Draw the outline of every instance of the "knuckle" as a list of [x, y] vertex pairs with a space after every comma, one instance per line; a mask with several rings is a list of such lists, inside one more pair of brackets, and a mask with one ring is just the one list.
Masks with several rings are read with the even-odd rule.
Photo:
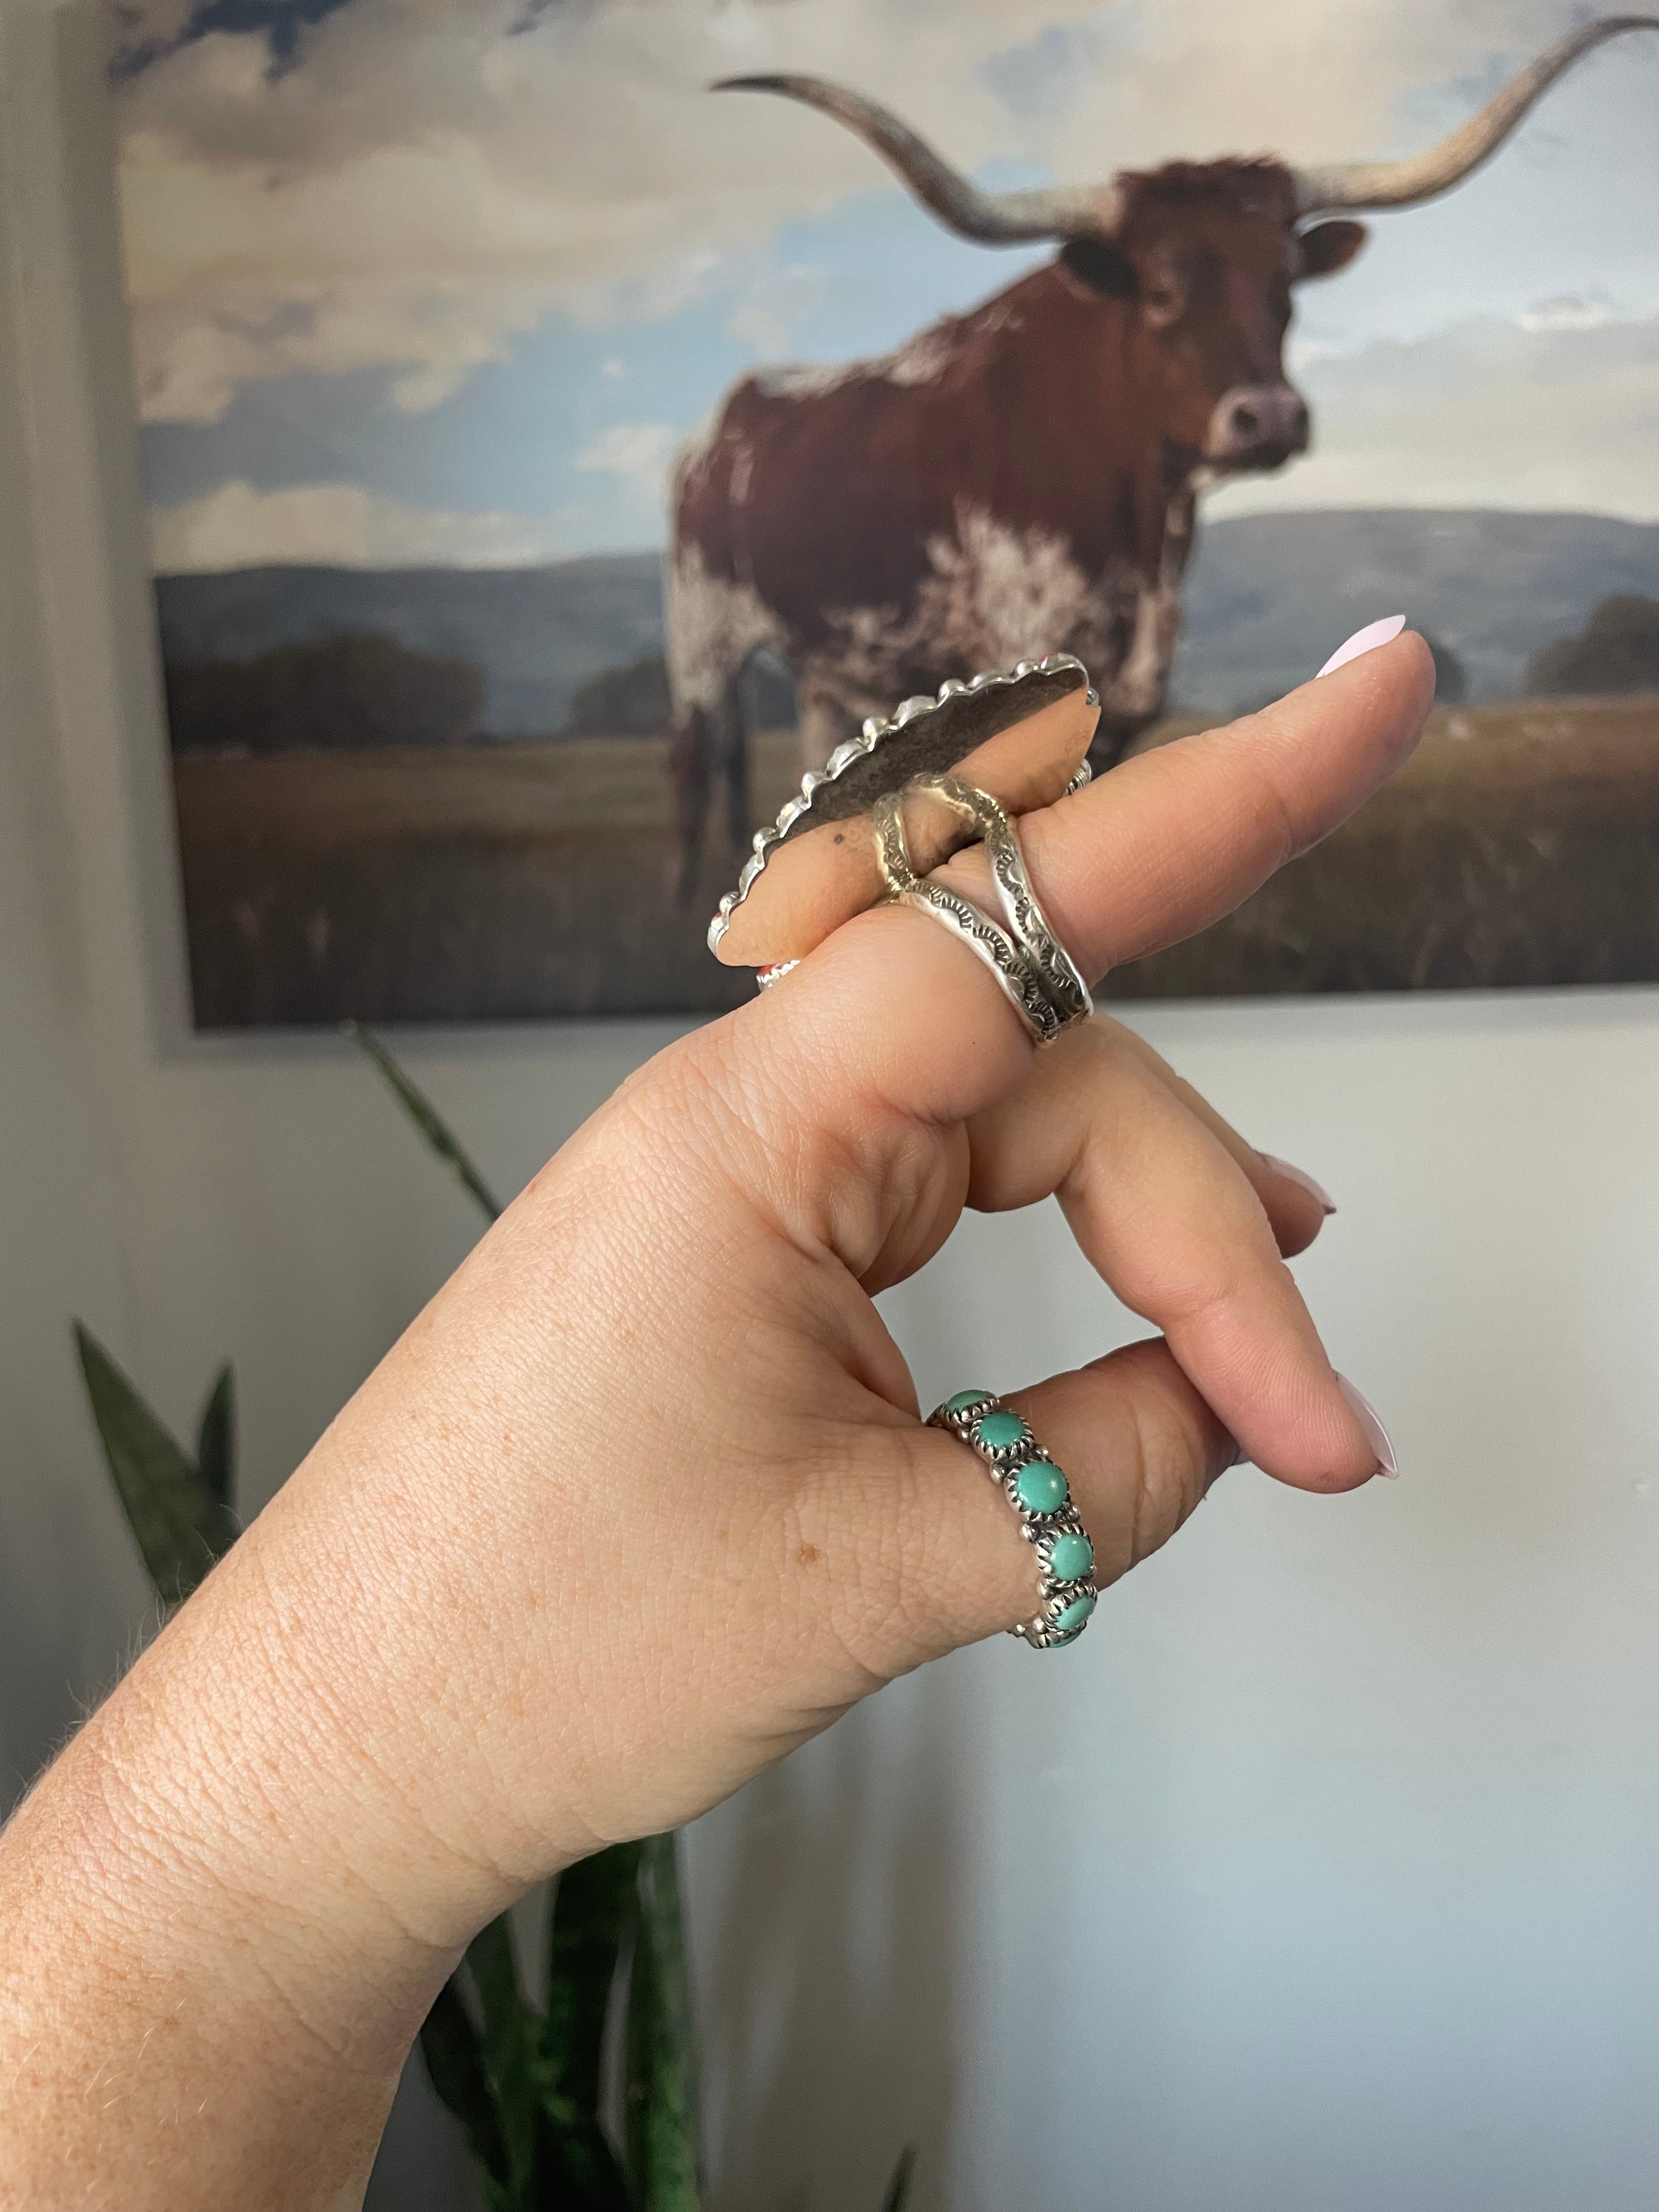
[[1206, 1468], [1202, 1441], [1195, 1423], [1184, 1417], [1166, 1392], [1138, 1401], [1135, 1408], [1136, 1498], [1130, 1565], [1136, 1565], [1167, 1543], [1193, 1511], [1203, 1495]]
[[850, 1569], [836, 1594], [829, 1624], [848, 1659], [872, 1680], [885, 1680], [985, 1635], [1018, 1610], [1018, 1592], [1010, 1596], [1009, 1583], [1030, 1567], [1012, 1529], [998, 1525], [1005, 1511], [964, 1445], [920, 1425], [889, 1431], [878, 1453], [865, 1450], [857, 1478], [838, 1483], [833, 1510], [843, 1516], [842, 1550]]

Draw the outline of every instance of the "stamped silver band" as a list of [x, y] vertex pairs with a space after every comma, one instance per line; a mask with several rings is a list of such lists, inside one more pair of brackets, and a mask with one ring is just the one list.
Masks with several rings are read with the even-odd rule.
[[1087, 1019], [1093, 1012], [1092, 1000], [1081, 975], [1051, 928], [1030, 881], [1017, 827], [994, 795], [950, 775], [939, 775], [917, 779], [913, 789], [936, 796], [981, 830], [999, 896], [1010, 930], [1061, 1016], [1063, 1025]]
[[1097, 1603], [1093, 1547], [1076, 1510], [1064, 1473], [1037, 1444], [1024, 1419], [986, 1389], [958, 1391], [933, 1411], [927, 1424], [959, 1437], [979, 1455], [1018, 1516], [1022, 1534], [1036, 1553], [1040, 1583], [1038, 1612], [1029, 1620], [1015, 1624], [1010, 1632], [1036, 1649], [1054, 1649], [1077, 1641]]
[[902, 794], [890, 793], [877, 802], [874, 811], [878, 857], [891, 902], [911, 905], [930, 914], [954, 933], [995, 977], [1038, 1044], [1054, 1041], [1064, 1023], [1036, 968], [1013, 938], [964, 896], [931, 880], [917, 877], [911, 865], [904, 831]]
[[[918, 906], [951, 929], [991, 971], [1039, 1044], [1053, 1042], [1066, 1027], [1088, 1018], [1093, 1007], [1085, 985], [1046, 921], [1029, 879], [1017, 834], [1004, 809], [992, 795], [946, 775], [915, 779], [901, 792], [884, 794], [873, 809], [878, 860], [892, 902]], [[939, 797], [974, 825], [986, 847], [999, 896], [1009, 926], [1006, 930], [960, 893], [914, 872], [903, 820], [903, 799], [911, 793]]]

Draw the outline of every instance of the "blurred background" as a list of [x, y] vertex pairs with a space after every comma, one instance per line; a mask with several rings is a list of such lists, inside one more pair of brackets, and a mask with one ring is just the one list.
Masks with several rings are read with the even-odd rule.
[[[1395, 1437], [1403, 1479], [1340, 1502], [1293, 1497], [1247, 1468], [1229, 1474], [1178, 1544], [1110, 1595], [1082, 1648], [1049, 1663], [996, 1642], [902, 1684], [691, 1832], [688, 1907], [702, 2037], [711, 2203], [739, 2212], [874, 2204], [902, 2142], [920, 2145], [915, 2202], [927, 2212], [1054, 2212], [1079, 2202], [1146, 2212], [1626, 2210], [1652, 2203], [1659, 2014], [1659, 1154], [1652, 1138], [1659, 1042], [1651, 990], [1583, 988], [1139, 1006], [1136, 1024], [1256, 1141], [1316, 1172], [1341, 1209], [1298, 1273], [1336, 1360], [1373, 1397]], [[193, 1037], [120, 286], [103, 27], [95, 10], [15, 0], [4, 16], [0, 553], [0, 1758], [13, 1796], [128, 1659], [154, 1605], [97, 1451], [68, 1332], [81, 1314], [181, 1429], [220, 1358], [238, 1364], [250, 1506], [268, 1496], [476, 1235], [475, 1215], [396, 1122], [356, 1053], [328, 1034]], [[1043, 1213], [968, 1225], [923, 1276], [884, 1302], [926, 1401], [969, 1378], [1005, 1387], [1135, 1334]], [[573, 1022], [400, 1033], [398, 1049], [504, 1192], [518, 1187], [670, 1027]], [[370, 2201], [404, 2212], [468, 2205], [465, 2160], [415, 2067]], [[1651, 151], [1650, 110], [1639, 132], [1592, 131], [1583, 202], [1613, 224], [1621, 175]]]
[[[1659, 854], [1659, 505], [1652, 434], [1659, 370], [1659, 38], [1625, 36], [1583, 57], [1485, 166], [1420, 205], [1370, 213], [1358, 258], [1318, 223], [1336, 270], [1298, 282], [1281, 362], [1267, 276], [1218, 202], [1178, 204], [1097, 273], [1109, 292], [1175, 269], [1174, 324], [1154, 346], [1123, 301], [1054, 270], [1057, 242], [987, 246], [939, 221], [848, 128], [786, 100], [709, 92], [732, 72], [811, 70], [885, 102], [986, 192], [1258, 153], [1312, 166], [1436, 146], [1574, 20], [1559, 0], [1273, 0], [1242, 23], [1216, 1], [799, 0], [759, 8], [708, 0], [120, 0], [109, 12], [118, 208], [198, 1027], [718, 1010], [748, 988], [706, 957], [702, 928], [758, 829], [860, 720], [943, 680], [1067, 648], [1091, 668], [1115, 742], [1157, 743], [1278, 696], [1361, 623], [1398, 610], [1436, 641], [1442, 703], [1416, 763], [1340, 837], [1224, 925], [1108, 987], [1139, 997], [1659, 980], [1659, 916], [1643, 893]], [[1200, 434], [1169, 400], [1159, 344], [1200, 387], [1211, 429], [1237, 394], [1257, 428], [1205, 492], [1185, 580], [1172, 551]], [[1275, 409], [1304, 399], [1312, 447], [1285, 460]], [[685, 827], [697, 759], [715, 788], [700, 842]]]

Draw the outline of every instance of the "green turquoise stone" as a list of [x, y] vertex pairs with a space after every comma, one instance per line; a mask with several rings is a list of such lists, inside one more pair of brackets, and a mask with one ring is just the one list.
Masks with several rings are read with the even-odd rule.
[[948, 1414], [956, 1415], [965, 1413], [991, 1394], [983, 1389], [968, 1389], [955, 1394], [945, 1401], [945, 1410]]
[[1005, 1409], [997, 1409], [988, 1413], [974, 1425], [974, 1437], [979, 1444], [989, 1450], [1006, 1450], [1025, 1442], [1029, 1433], [1026, 1425], [1018, 1413]]
[[1074, 1581], [1088, 1574], [1093, 1565], [1092, 1546], [1086, 1536], [1075, 1533], [1062, 1533], [1054, 1539], [1050, 1554], [1050, 1572], [1059, 1581]]
[[1066, 1477], [1060, 1469], [1049, 1462], [1033, 1458], [1020, 1468], [1015, 1477], [1015, 1491], [1023, 1507], [1030, 1512], [1041, 1514], [1052, 1513], [1065, 1503], [1068, 1493]]
[[1073, 1599], [1063, 1608], [1052, 1625], [1051, 1633], [1070, 1638], [1079, 1632], [1095, 1609], [1097, 1601], [1094, 1595], [1085, 1593]]

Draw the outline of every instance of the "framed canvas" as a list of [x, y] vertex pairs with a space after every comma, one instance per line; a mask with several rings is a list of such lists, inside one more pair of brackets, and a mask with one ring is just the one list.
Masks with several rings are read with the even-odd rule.
[[1450, 11], [1397, 0], [1340, 12], [1287, 0], [1244, 19], [1208, 4], [854, 0], [121, 0], [112, 16], [123, 239], [198, 1027], [714, 1011], [749, 994], [751, 976], [711, 957], [705, 929], [758, 829], [862, 719], [943, 681], [1059, 650], [1081, 657], [1103, 697], [1096, 769], [1278, 696], [1364, 621], [1401, 611], [1434, 645], [1439, 702], [1418, 758], [1349, 825], [1216, 929], [1110, 978], [1109, 995], [1188, 995], [1650, 981], [1659, 977], [1659, 39], [1524, 0]]

